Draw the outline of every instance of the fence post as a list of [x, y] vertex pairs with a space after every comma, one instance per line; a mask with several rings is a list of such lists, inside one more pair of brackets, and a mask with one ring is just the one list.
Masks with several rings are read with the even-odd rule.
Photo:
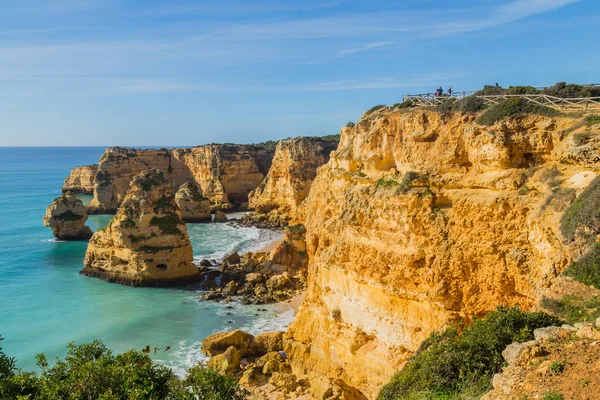
[[561, 99], [561, 111], [565, 110], [564, 109], [564, 99]]
[[588, 107], [589, 97], [586, 97], [585, 110], [586, 113], [588, 111]]

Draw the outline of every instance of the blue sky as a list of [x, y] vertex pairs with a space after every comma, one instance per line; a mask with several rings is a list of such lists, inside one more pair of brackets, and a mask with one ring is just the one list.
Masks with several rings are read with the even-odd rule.
[[600, 6], [599, 0], [306, 0], [302, 1], [256, 0], [167, 1], [147, 0], [0, 0], [0, 145], [98, 145], [173, 146], [223, 142], [249, 143], [292, 136], [332, 134], [373, 105], [398, 103], [404, 93], [432, 91], [439, 86], [453, 85], [455, 90], [478, 89], [485, 83], [547, 85], [557, 82], [600, 83], [600, 47], [598, 29]]

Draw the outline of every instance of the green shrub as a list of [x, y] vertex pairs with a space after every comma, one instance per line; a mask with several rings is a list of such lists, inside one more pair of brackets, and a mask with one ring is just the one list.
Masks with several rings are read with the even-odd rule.
[[577, 261], [572, 263], [564, 272], [565, 275], [573, 277], [576, 280], [586, 285], [591, 285], [599, 289], [600, 289], [600, 243], [595, 243], [588, 253], [587, 253]]
[[373, 106], [373, 107], [369, 109], [366, 113], [368, 115], [374, 112], [387, 107], [386, 105], [381, 104], [379, 105]]
[[541, 92], [541, 91], [531, 86], [511, 86], [506, 90], [506, 94], [511, 95], [536, 94], [542, 93]]
[[562, 400], [564, 399], [563, 395], [557, 392], [549, 392], [543, 395], [542, 400]]
[[586, 300], [574, 295], [565, 295], [559, 300], [544, 298], [542, 300], [542, 307], [550, 313], [572, 325], [572, 324], [580, 322], [595, 322], [600, 316], [600, 297], [594, 296]]
[[585, 124], [589, 126], [600, 124], [600, 115], [589, 115], [584, 118], [584, 120]]
[[563, 362], [559, 361], [554, 361], [549, 365], [549, 369], [552, 374], [557, 375], [563, 372], [565, 368], [565, 364]]
[[155, 364], [148, 355], [136, 350], [131, 350], [115, 356], [100, 340], [88, 344], [76, 345], [72, 342], [68, 346], [68, 353], [64, 360], [58, 359], [52, 368], [44, 354], [38, 354], [37, 359], [41, 374], [29, 372], [15, 371], [3, 378], [0, 374], [0, 398], [47, 399], [180, 399], [190, 400], [198, 398], [212, 400], [243, 400], [247, 394], [233, 379], [219, 374], [200, 365], [191, 368], [186, 379], [181, 381], [168, 367]]
[[55, 219], [59, 219], [63, 221], [72, 222], [77, 221], [83, 219], [83, 216], [78, 214], [73, 213], [70, 209], [56, 216], [54, 216]]
[[501, 95], [505, 93], [505, 89], [499, 86], [485, 85], [483, 89], [476, 92], [475, 94], [478, 95]]
[[178, 235], [182, 234], [178, 227], [181, 222], [180, 218], [175, 214], [171, 214], [163, 217], [153, 217], [151, 221], [150, 220], [150, 225], [159, 227], [164, 234], [169, 234]]
[[526, 185], [523, 185], [523, 186], [519, 188], [518, 193], [520, 195], [525, 195], [529, 193], [530, 192], [530, 188]]
[[391, 179], [388, 179], [380, 178], [377, 183], [377, 186], [380, 187], [387, 187], [400, 186], [400, 183], [395, 180]]
[[445, 100], [440, 104], [434, 107], [434, 110], [438, 112], [443, 114], [448, 113], [452, 111], [457, 98], [451, 97]]
[[485, 125], [492, 125], [496, 122], [508, 117], [520, 114], [535, 114], [547, 116], [556, 116], [561, 114], [559, 112], [551, 108], [528, 102], [527, 100], [520, 98], [509, 98], [487, 109], [476, 121], [478, 124]]
[[568, 84], [565, 82], [557, 82], [554, 86], [544, 89], [542, 93], [552, 96], [564, 98], [592, 97], [600, 96], [600, 87], [595, 87], [585, 86], [574, 84]]
[[586, 144], [591, 138], [591, 134], [587, 132], [582, 132], [584, 133], [578, 133], [573, 136], [574, 142], [576, 146], [580, 146]]
[[417, 398], [440, 399], [449, 399], [468, 394], [473, 398], [477, 398], [489, 390], [492, 376], [501, 370], [504, 360], [501, 353], [507, 345], [515, 341], [522, 342], [533, 339], [533, 331], [541, 327], [559, 324], [561, 320], [540, 312], [525, 312], [516, 307], [500, 307], [495, 311], [489, 313], [484, 319], [476, 319], [473, 324], [460, 334], [457, 327], [450, 328], [441, 333], [435, 333], [430, 336], [404, 368], [392, 378], [391, 382], [384, 386], [377, 398], [381, 400], [392, 400]]
[[341, 136], [340, 134], [332, 134], [330, 135], [325, 135], [320, 138], [324, 140], [326, 141], [339, 143]]
[[475, 113], [485, 108], [484, 102], [481, 98], [474, 96], [468, 96], [456, 102], [454, 106], [457, 111], [468, 113]]
[[355, 123], [351, 121], [349, 121], [345, 126], [345, 127], [352, 128], [355, 126]]
[[412, 101], [408, 100], [406, 100], [401, 103], [395, 103], [392, 107], [396, 109], [405, 109], [415, 107], [415, 105]]
[[560, 228], [564, 237], [568, 240], [573, 238], [580, 228], [585, 228], [585, 234], [589, 236], [594, 236], [600, 232], [600, 177], [596, 177], [589, 185], [575, 200], [564, 213], [561, 219], [561, 224]]

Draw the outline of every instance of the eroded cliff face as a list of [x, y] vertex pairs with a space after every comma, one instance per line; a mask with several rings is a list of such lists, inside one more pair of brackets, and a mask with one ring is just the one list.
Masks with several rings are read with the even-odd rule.
[[339, 379], [362, 392], [367, 398], [375, 398], [379, 390], [416, 350], [420, 344], [432, 331], [489, 311], [502, 304], [532, 307], [540, 289], [548, 285], [583, 249], [580, 243], [566, 243], [559, 230], [562, 212], [600, 171], [600, 140], [597, 127], [588, 127], [577, 119], [521, 116], [487, 127], [476, 125], [474, 116], [456, 113], [448, 115], [427, 111], [392, 112], [385, 109], [362, 117], [355, 126], [343, 128], [340, 145], [328, 163], [319, 169], [306, 202], [305, 226], [309, 266], [308, 290], [304, 303], [286, 335], [285, 346], [293, 371], [298, 377], [309, 376], [313, 395], [320, 396], [327, 390], [327, 383], [320, 385], [324, 377]]
[[98, 164], [81, 166], [72, 169], [69, 175], [65, 180], [62, 188], [63, 192], [70, 191], [76, 193], [89, 194], [93, 194], [96, 174], [98, 169]]
[[194, 182], [187, 182], [179, 188], [175, 196], [175, 200], [181, 212], [183, 221], [190, 222], [211, 221], [211, 205], [209, 200], [205, 197], [204, 197], [202, 192]]
[[82, 273], [114, 282], [135, 286], [166, 286], [197, 281], [200, 277], [197, 266], [193, 262], [193, 252], [185, 224], [182, 220], [180, 211], [174, 200], [174, 193], [161, 170], [154, 169], [145, 171], [134, 177], [131, 186], [121, 204], [119, 211], [106, 227], [94, 233], [88, 245]]
[[246, 202], [249, 192], [261, 183], [270, 166], [273, 151], [259, 146], [245, 145], [206, 145], [191, 148], [169, 149], [135, 149], [115, 147], [107, 149], [100, 160], [94, 183], [94, 197], [89, 208], [91, 213], [110, 213], [115, 212], [127, 192], [132, 178], [141, 172], [150, 168], [161, 169], [170, 186], [176, 190], [185, 182], [195, 182], [200, 186], [205, 196], [217, 207], [228, 208]]
[[330, 152], [336, 149], [338, 142], [326, 141], [321, 138], [299, 137], [299, 138], [283, 140], [278, 143], [270, 170], [262, 183], [249, 194], [249, 207], [262, 214], [271, 213], [278, 219], [291, 220], [297, 217], [300, 204], [308, 195], [312, 181], [316, 176], [316, 169], [328, 161]]

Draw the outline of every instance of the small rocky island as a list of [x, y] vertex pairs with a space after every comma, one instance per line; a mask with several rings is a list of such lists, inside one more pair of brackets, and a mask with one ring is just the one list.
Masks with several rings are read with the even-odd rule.
[[181, 217], [181, 213], [175, 199], [175, 195], [162, 171], [155, 169], [143, 171], [135, 177], [116, 215], [106, 227], [94, 233], [89, 243], [84, 262], [83, 274], [101, 278], [108, 281], [134, 286], [169, 286], [194, 282], [200, 279], [198, 268], [193, 262], [193, 253], [186, 226]]
[[73, 192], [65, 192], [54, 200], [47, 208], [45, 216], [43, 217], [44, 225], [52, 228], [53, 235], [58, 239], [63, 240], [88, 240], [92, 235], [91, 229], [84, 224], [88, 218], [86, 209], [81, 200], [78, 200]]

